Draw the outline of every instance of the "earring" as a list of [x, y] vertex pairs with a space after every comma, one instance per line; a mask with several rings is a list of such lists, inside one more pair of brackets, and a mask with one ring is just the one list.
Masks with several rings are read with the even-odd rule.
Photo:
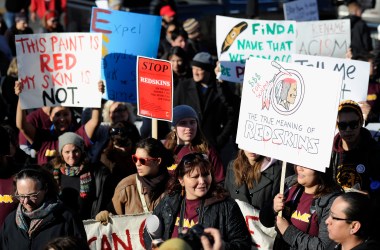
[[181, 194], [182, 198], [185, 194], [185, 189], [183, 185], [182, 187]]

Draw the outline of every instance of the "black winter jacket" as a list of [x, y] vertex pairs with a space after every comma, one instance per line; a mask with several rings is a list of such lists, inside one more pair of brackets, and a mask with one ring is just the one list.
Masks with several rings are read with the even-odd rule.
[[[234, 249], [242, 250], [245, 249], [250, 249], [251, 241], [251, 237], [249, 233], [243, 216], [237, 203], [229, 197], [222, 199], [213, 198], [206, 199], [204, 207], [203, 214], [199, 214], [199, 218], [203, 217], [203, 222], [198, 222], [204, 227], [211, 227], [219, 229], [223, 240], [225, 243], [225, 250]], [[163, 227], [161, 238], [164, 240], [171, 238], [173, 232], [175, 221], [179, 212], [182, 199], [179, 193], [172, 195], [167, 195], [158, 205], [152, 213], [160, 218], [160, 222]], [[151, 246], [151, 239], [145, 229], [144, 236], [145, 245], [149, 250]]]
[[[325, 222], [329, 215], [331, 206], [336, 197], [341, 193], [339, 189], [334, 192], [315, 199], [315, 211], [318, 219], [319, 227], [318, 237], [313, 237], [308, 234], [303, 232], [291, 224], [287, 228], [282, 236], [282, 243], [281, 241], [281, 237], [278, 232], [275, 242], [276, 249], [304, 250], [302, 249], [319, 250], [328, 249], [334, 245], [333, 241], [329, 239], [328, 233], [327, 226]], [[275, 226], [275, 220], [277, 215], [273, 209], [273, 199], [272, 202], [269, 206], [265, 208], [260, 211], [260, 222], [266, 227], [271, 227]], [[289, 187], [293, 186], [297, 180], [296, 175], [286, 178], [286, 186]]]
[[240, 200], [252, 205], [257, 209], [260, 210], [264, 207], [266, 203], [272, 203], [274, 196], [278, 194], [279, 190], [281, 174], [281, 168], [282, 162], [275, 160], [270, 166], [261, 173], [261, 178], [259, 183], [254, 183], [254, 187], [252, 189], [248, 189], [248, 187], [245, 183], [239, 187], [236, 186], [235, 181], [235, 176], [233, 168], [233, 162], [232, 160], [228, 166], [225, 181], [225, 188], [230, 192], [231, 198]]
[[17, 226], [15, 218], [16, 214], [16, 210], [9, 214], [7, 217], [0, 233], [0, 249], [4, 250], [8, 249], [12, 250], [16, 249], [29, 250], [27, 249], [36, 250], [43, 249], [46, 244], [52, 239], [63, 236], [75, 236], [81, 238], [85, 241], [87, 241], [86, 234], [82, 221], [62, 204], [59, 204], [48, 216], [44, 218], [39, 228], [29, 238], [28, 233]]

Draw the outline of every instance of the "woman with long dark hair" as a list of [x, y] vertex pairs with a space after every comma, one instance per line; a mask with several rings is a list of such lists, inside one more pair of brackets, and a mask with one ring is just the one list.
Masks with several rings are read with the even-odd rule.
[[148, 138], [140, 141], [136, 144], [136, 151], [132, 158], [133, 161], [136, 165], [137, 173], [126, 177], [118, 183], [112, 198], [112, 202], [108, 207], [108, 211], [102, 211], [96, 216], [96, 220], [106, 223], [108, 221], [109, 211], [118, 215], [142, 213], [152, 211], [154, 209], [165, 194], [166, 188], [166, 184], [169, 178], [167, 168], [173, 164], [173, 157], [171, 152], [165, 148], [159, 140], [152, 138]]
[[[217, 185], [214, 178], [214, 168], [208, 160], [206, 155], [201, 153], [191, 153], [184, 156], [175, 170], [175, 174], [171, 178], [168, 184], [168, 193], [154, 210], [153, 214], [157, 216], [162, 226], [162, 231], [158, 238], [165, 240], [176, 237], [181, 237], [185, 229], [189, 229], [194, 225], [198, 224], [204, 227], [211, 227], [219, 229], [223, 240], [225, 249], [249, 249], [251, 242], [250, 236], [243, 216], [236, 202], [232, 200], [222, 186]], [[144, 237], [146, 247], [150, 248], [151, 244], [151, 238], [146, 230]]]
[[261, 210], [265, 204], [272, 201], [275, 196], [279, 191], [280, 183], [281, 169], [282, 162], [275, 159], [250, 152], [246, 150], [239, 150], [236, 159], [230, 162], [227, 171], [225, 182], [225, 187], [230, 193], [232, 198], [240, 200], [252, 205], [256, 209]]
[[[328, 237], [327, 227], [324, 221], [329, 217], [330, 208], [335, 198], [340, 194], [341, 190], [334, 181], [330, 174], [325, 173], [297, 165], [296, 168], [296, 174], [287, 178], [286, 182], [287, 190], [282, 194], [277, 194], [270, 205], [260, 211], [260, 220], [263, 225], [267, 227], [271, 227], [276, 226], [277, 232], [277, 236], [275, 240], [273, 249], [326, 249], [333, 244], [332, 240]], [[276, 215], [282, 210], [282, 217]]]

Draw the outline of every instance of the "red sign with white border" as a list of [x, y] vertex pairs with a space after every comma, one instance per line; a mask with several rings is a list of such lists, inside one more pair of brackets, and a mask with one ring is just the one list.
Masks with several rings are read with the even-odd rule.
[[172, 122], [173, 98], [173, 81], [172, 70], [170, 62], [168, 61], [157, 59], [138, 56], [137, 59], [137, 92], [138, 102], [137, 100], [138, 115], [145, 117], [168, 121]]

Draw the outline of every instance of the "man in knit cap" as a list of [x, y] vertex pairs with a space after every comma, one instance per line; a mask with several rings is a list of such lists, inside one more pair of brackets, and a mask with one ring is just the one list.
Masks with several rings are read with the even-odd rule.
[[210, 54], [206, 52], [200, 52], [194, 56], [192, 63], [191, 62], [193, 77], [178, 83], [178, 86], [175, 91], [173, 101], [173, 106], [182, 105], [189, 105], [197, 112], [201, 128], [210, 144], [219, 150], [226, 144], [234, 130], [235, 124], [234, 117], [234, 113], [239, 111], [234, 109], [224, 89], [224, 86], [219, 83], [216, 83], [214, 69], [214, 63]]

